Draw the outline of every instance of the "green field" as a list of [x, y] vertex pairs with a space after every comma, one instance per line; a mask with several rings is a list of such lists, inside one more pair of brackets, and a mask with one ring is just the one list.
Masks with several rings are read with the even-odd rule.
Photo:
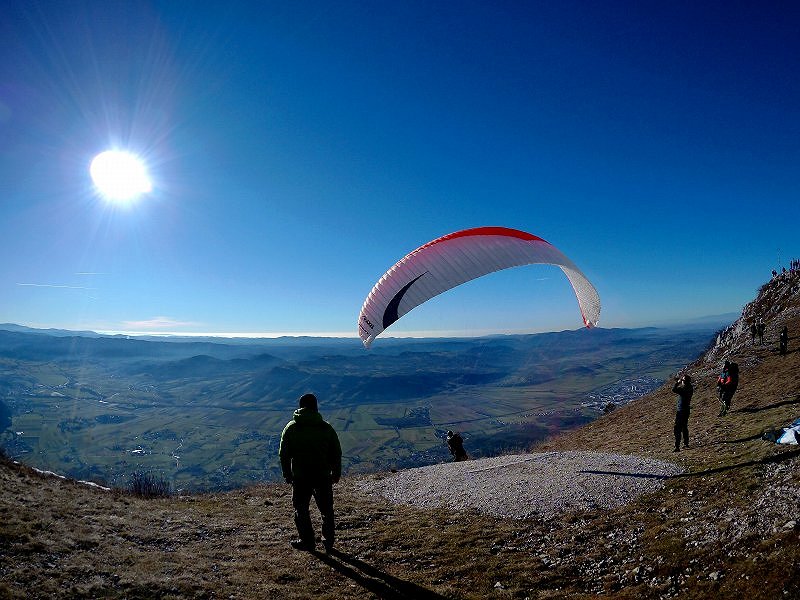
[[0, 438], [8, 453], [34, 467], [115, 485], [125, 485], [133, 471], [144, 470], [164, 476], [177, 490], [222, 489], [280, 477], [277, 453], [280, 434], [302, 392], [313, 391], [319, 396], [321, 413], [340, 432], [346, 472], [364, 472], [429, 464], [450, 459], [443, 439], [448, 428], [462, 433], [467, 451], [475, 457], [525, 448], [552, 433], [586, 423], [599, 415], [598, 406], [586, 404], [594, 391], [638, 375], [662, 380], [698, 353], [697, 343], [643, 329], [644, 333], [607, 334], [605, 341], [572, 332], [471, 341], [409, 344], [378, 353], [334, 352], [337, 348], [301, 350], [292, 345], [291, 357], [257, 355], [263, 348], [204, 347], [221, 358], [193, 354], [198, 348], [157, 342], [136, 346], [126, 355], [124, 342], [115, 342], [116, 357], [103, 344], [94, 356], [91, 340], [81, 356], [51, 356], [55, 351], [41, 339], [23, 353], [0, 346], [0, 398], [12, 421]]

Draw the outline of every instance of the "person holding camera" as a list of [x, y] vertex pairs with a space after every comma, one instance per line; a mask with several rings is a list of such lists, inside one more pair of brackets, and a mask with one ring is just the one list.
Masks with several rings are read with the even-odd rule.
[[683, 439], [684, 448], [688, 448], [689, 443], [688, 422], [690, 410], [690, 403], [693, 393], [693, 388], [690, 375], [684, 374], [676, 378], [673, 388], [673, 392], [678, 394], [674, 429], [675, 443], [674, 453], [680, 450], [681, 437]]

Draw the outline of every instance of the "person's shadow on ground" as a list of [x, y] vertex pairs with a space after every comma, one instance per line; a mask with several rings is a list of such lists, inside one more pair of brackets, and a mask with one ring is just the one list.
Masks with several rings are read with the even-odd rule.
[[328, 554], [316, 553], [319, 559], [343, 575], [349, 578], [382, 599], [399, 600], [447, 600], [444, 596], [421, 586], [398, 578], [388, 574], [364, 562], [336, 549], [332, 549]]
[[757, 407], [750, 405], [737, 409], [731, 412], [755, 413], [767, 410], [769, 410], [789, 405], [800, 404], [800, 394], [796, 398], [782, 401], [761, 407]]

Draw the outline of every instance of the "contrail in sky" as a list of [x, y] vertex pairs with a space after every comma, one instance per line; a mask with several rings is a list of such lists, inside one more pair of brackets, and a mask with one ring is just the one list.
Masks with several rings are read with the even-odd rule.
[[17, 283], [18, 286], [36, 287], [45, 288], [73, 289], [93, 290], [97, 288], [82, 286], [76, 286], [56, 284], [47, 284], [25, 283]]

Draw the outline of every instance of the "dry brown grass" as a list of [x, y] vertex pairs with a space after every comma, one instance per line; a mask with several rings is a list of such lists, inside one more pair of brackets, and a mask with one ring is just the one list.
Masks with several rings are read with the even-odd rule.
[[[289, 486], [279, 484], [253, 487], [222, 494], [146, 500], [40, 475], [24, 467], [0, 463], [0, 598], [62, 597], [143, 598], [466, 598], [714, 598], [719, 597], [800, 598], [800, 547], [797, 528], [783, 528], [784, 522], [797, 518], [797, 511], [769, 507], [778, 468], [781, 485], [800, 488], [800, 463], [796, 446], [781, 447], [759, 439], [765, 429], [787, 424], [800, 413], [800, 338], [793, 336], [790, 356], [777, 356], [772, 346], [748, 347], [739, 358], [743, 373], [730, 415], [720, 420], [711, 372], [700, 362], [692, 367], [698, 383], [690, 421], [691, 449], [672, 454], [673, 395], [666, 387], [583, 428], [548, 441], [540, 450], [583, 449], [635, 454], [681, 462], [687, 472], [668, 481], [663, 490], [617, 510], [567, 514], [553, 522], [497, 519], [478, 514], [419, 510], [397, 506], [360, 494], [351, 478], [336, 487], [339, 553], [329, 556], [292, 551], [287, 542], [294, 537]], [[791, 332], [800, 332], [800, 318], [788, 322]]]

